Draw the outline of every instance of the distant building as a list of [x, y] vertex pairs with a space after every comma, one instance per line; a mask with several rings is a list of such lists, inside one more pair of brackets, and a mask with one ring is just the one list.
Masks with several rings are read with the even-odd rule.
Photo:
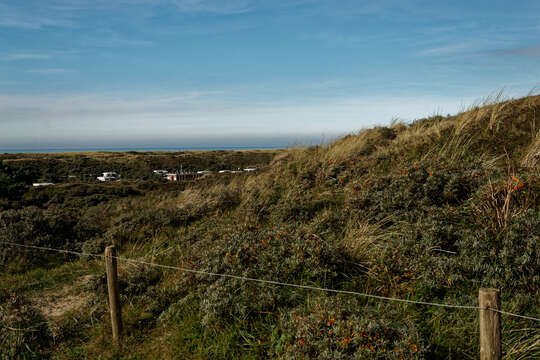
[[231, 170], [219, 170], [218, 174], [219, 173], [221, 174], [226, 173], [231, 173]]
[[33, 183], [33, 187], [37, 187], [50, 186], [55, 184], [53, 183], [51, 183], [48, 182], [44, 183]]
[[176, 181], [174, 182], [178, 181], [179, 177], [179, 174], [175, 173], [167, 173], [166, 176], [167, 180], [170, 181]]
[[97, 179], [103, 182], [113, 181], [117, 180], [119, 176], [118, 176], [116, 172], [105, 172], [104, 171], [103, 176], [97, 177]]
[[169, 173], [168, 172], [167, 170], [153, 170], [153, 173], [158, 175], [165, 176]]
[[213, 171], [205, 170], [204, 170], [197, 171], [197, 174], [200, 175], [211, 174], [212, 172]]
[[244, 171], [247, 172], [253, 172], [257, 171], [257, 168], [245, 168]]

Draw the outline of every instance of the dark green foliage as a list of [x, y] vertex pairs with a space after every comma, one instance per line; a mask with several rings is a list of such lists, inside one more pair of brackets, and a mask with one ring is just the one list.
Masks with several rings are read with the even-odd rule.
[[369, 178], [361, 182], [353, 183], [351, 196], [349, 202], [351, 210], [360, 216], [373, 221], [379, 221], [389, 218], [394, 222], [398, 220], [412, 221], [416, 218], [430, 212], [431, 210], [444, 205], [458, 206], [470, 197], [478, 186], [477, 171], [464, 169], [449, 169], [440, 165], [422, 164], [403, 169], [397, 174]]
[[332, 359], [361, 359], [365, 358], [374, 359], [420, 359], [424, 357], [425, 347], [413, 321], [407, 319], [400, 313], [387, 304], [382, 304], [376, 307], [364, 305], [356, 299], [338, 297], [316, 298], [308, 311], [302, 309], [294, 310], [288, 314], [284, 315], [284, 327], [290, 335], [286, 340], [285, 359], [301, 359], [305, 358]]
[[[81, 222], [77, 214], [72, 211], [54, 208], [44, 210], [34, 207], [26, 207], [19, 210], [8, 210], [0, 213], [0, 241], [25, 245], [47, 247], [74, 250], [79, 250], [83, 242], [97, 235], [101, 232], [93, 222], [83, 217]], [[9, 263], [46, 264], [51, 261], [72, 260], [72, 255], [61, 255], [57, 253], [3, 245], [0, 249], [0, 263], [5, 265]]]
[[309, 221], [318, 213], [323, 209], [332, 208], [337, 208], [342, 202], [342, 196], [333, 194], [328, 196], [316, 199], [308, 199], [304, 198], [300, 199], [289, 199], [286, 201], [280, 203], [274, 210], [274, 216], [279, 216], [281, 221], [285, 222], [292, 221], [300, 221], [304, 222]]
[[463, 273], [472, 273], [481, 283], [511, 292], [533, 293], [540, 288], [540, 230], [540, 213], [531, 209], [512, 218], [508, 226], [495, 233], [485, 229], [477, 228], [464, 234], [458, 245], [461, 256]]
[[[0, 213], [0, 241], [29, 245], [64, 248], [75, 241], [76, 237], [75, 227], [77, 222], [73, 215], [67, 212], [59, 212], [55, 211], [47, 212], [34, 207], [30, 207], [19, 210], [10, 210]], [[0, 258], [2, 265], [15, 260], [22, 260], [41, 263], [46, 263], [52, 256], [57, 257], [59, 256], [53, 253], [43, 253], [28, 249], [23, 249], [15, 247], [3, 246]]]
[[[338, 245], [331, 244], [309, 232], [290, 229], [258, 231], [252, 227], [244, 227], [242, 231], [225, 234], [217, 240], [205, 239], [204, 243], [210, 241], [214, 244], [208, 248], [203, 244], [198, 245], [206, 249], [200, 252], [197, 262], [193, 264], [196, 269], [215, 273], [234, 274], [247, 277], [324, 286], [337, 286], [343, 280], [341, 276], [344, 270], [346, 258]], [[236, 279], [205, 277], [197, 277], [203, 287], [201, 291], [201, 316], [205, 324], [212, 326], [229, 321], [235, 317], [246, 320], [257, 316], [261, 313], [276, 311], [283, 306], [297, 303], [303, 299], [303, 295], [293, 289], [279, 287], [261, 288], [261, 285]]]
[[26, 185], [21, 182], [16, 182], [12, 179], [7, 177], [0, 177], [0, 198], [15, 199], [19, 198], [23, 194], [26, 189]]
[[55, 183], [78, 182], [97, 182], [96, 177], [107, 171], [114, 171], [120, 174], [123, 179], [140, 180], [159, 180], [151, 171], [161, 169], [178, 172], [181, 168], [185, 171], [209, 170], [216, 171], [223, 169], [235, 170], [249, 166], [264, 166], [273, 158], [277, 151], [219, 151], [197, 152], [140, 152], [118, 153], [113, 152], [103, 153], [75, 154], [0, 154], [0, 160], [4, 166], [0, 170], [0, 176], [2, 171], [19, 182], [30, 184], [34, 182], [51, 182]]
[[101, 203], [124, 197], [142, 195], [142, 192], [136, 187], [129, 184], [115, 184], [111, 185], [95, 184], [70, 184], [68, 185], [62, 185], [39, 188], [32, 188], [23, 196], [23, 201], [26, 206], [34, 205], [35, 206], [46, 207], [57, 206], [78, 208], [81, 209], [95, 206]]

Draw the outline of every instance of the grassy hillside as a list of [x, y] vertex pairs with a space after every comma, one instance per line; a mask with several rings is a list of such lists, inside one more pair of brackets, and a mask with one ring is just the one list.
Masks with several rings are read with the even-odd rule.
[[[257, 174], [211, 176], [186, 184], [160, 184], [142, 180], [110, 185], [73, 184], [44, 189], [11, 188], [11, 198], [0, 215], [0, 240], [98, 253], [115, 241], [122, 256], [179, 267], [430, 302], [476, 305], [479, 287], [501, 288], [503, 310], [534, 316], [540, 315], [540, 106], [540, 95], [514, 100], [482, 104], [452, 117], [438, 116], [364, 130], [328, 145], [281, 151]], [[75, 358], [178, 359], [282, 358], [357, 359], [478, 358], [477, 311], [385, 302], [354, 296], [279, 287], [124, 263], [119, 263], [125, 336], [122, 347], [112, 351], [103, 261], [0, 246], [0, 260], [5, 270], [0, 277], [0, 357], [68, 359]], [[503, 350], [507, 359], [534, 359], [540, 357], [540, 327], [537, 322], [503, 316]], [[71, 164], [77, 156], [60, 155], [58, 161]]]

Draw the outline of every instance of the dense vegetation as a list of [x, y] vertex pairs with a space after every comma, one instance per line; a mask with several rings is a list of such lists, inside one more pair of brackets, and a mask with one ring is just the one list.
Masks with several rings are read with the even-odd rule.
[[[185, 268], [424, 301], [475, 305], [479, 287], [501, 288], [503, 310], [537, 316], [540, 310], [540, 95], [526, 98], [477, 106], [455, 116], [435, 116], [406, 124], [400, 123], [361, 131], [328, 145], [270, 153], [234, 154], [227, 159], [242, 159], [220, 164], [215, 153], [197, 153], [197, 166], [165, 154], [185, 167], [240, 166], [267, 164], [256, 174], [213, 175], [182, 184], [164, 184], [146, 177], [140, 170], [174, 165], [150, 162], [160, 154], [114, 154], [114, 167], [87, 163], [94, 161], [92, 155], [4, 155], [1, 168], [0, 240], [101, 254], [106, 244], [117, 243], [123, 256]], [[125, 335], [121, 348], [112, 350], [103, 260], [0, 246], [0, 261], [5, 269], [0, 277], [0, 358], [96, 358], [157, 359], [304, 358], [341, 359], [478, 358], [477, 312], [466, 309], [452, 309], [372, 300], [360, 297], [274, 286], [125, 263], [119, 263]], [[503, 350], [507, 359], [534, 359], [540, 357], [540, 326], [531, 320], [503, 317]], [[91, 168], [87, 174], [108, 170], [120, 171], [132, 180], [111, 184], [67, 183], [68, 175]], [[37, 178], [67, 182], [50, 188], [30, 189], [25, 185]]]
[[230, 151], [218, 150], [216, 151], [164, 152], [123, 152], [71, 153], [37, 154], [0, 154], [1, 165], [0, 170], [0, 179], [3, 174], [8, 174], [13, 178], [29, 184], [35, 182], [71, 183], [79, 181], [90, 182], [97, 182], [96, 177], [107, 171], [115, 171], [125, 179], [136, 180], [154, 180], [153, 170], [180, 171], [192, 171], [205, 170], [216, 171], [224, 169], [233, 170], [261, 164], [267, 164], [279, 150], [262, 150]]

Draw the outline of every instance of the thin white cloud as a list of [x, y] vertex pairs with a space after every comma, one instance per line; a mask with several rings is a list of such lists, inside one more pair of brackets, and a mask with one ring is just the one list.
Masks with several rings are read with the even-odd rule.
[[39, 69], [33, 69], [27, 70], [28, 73], [43, 74], [61, 74], [70, 73], [74, 71], [62, 68], [41, 68]]
[[224, 1], [208, 0], [170, 0], [177, 8], [181, 12], [195, 13], [208, 12], [206, 13], [229, 14], [236, 14], [248, 12], [253, 9], [253, 1], [245, 0], [228, 0]]
[[261, 9], [284, 9], [309, 4], [326, 4], [327, 0], [274, 0], [270, 1], [262, 0], [46, 0], [27, 0], [8, 5], [0, 3], [0, 27], [12, 27], [37, 30], [47, 27], [79, 27], [86, 22], [88, 12], [98, 12], [114, 21], [129, 22], [134, 22], [138, 20], [151, 18], [156, 7], [169, 6], [180, 13], [191, 14], [201, 14], [230, 15], [246, 13]]
[[32, 30], [38, 30], [47, 27], [74, 27], [79, 25], [85, 21], [86, 15], [89, 11], [94, 11], [126, 10], [130, 6], [145, 4], [149, 5], [153, 4], [156, 5], [161, 1], [139, 0], [113, 0], [109, 1], [99, 0], [27, 0], [8, 5], [0, 3], [0, 27], [11, 27]]
[[471, 43], [465, 42], [460, 43], [456, 43], [433, 47], [420, 52], [421, 55], [427, 55], [438, 56], [452, 54], [459, 53], [470, 50], [472, 47]]
[[505, 47], [513, 39], [491, 32], [489, 38], [485, 37], [481, 37], [474, 34], [469, 35], [474, 39], [466, 40], [449, 40], [445, 43], [441, 45], [432, 46], [419, 52], [419, 55], [426, 56], [440, 56], [466, 54], [477, 54], [486, 50], [496, 48]]
[[0, 86], [7, 86], [19, 84], [21, 83], [17, 81], [10, 81], [0, 80]]
[[[11, 27], [27, 29], [40, 29], [44, 27], [55, 26], [62, 26], [64, 27], [72, 25], [71, 21], [67, 18], [59, 14], [55, 14], [51, 11], [42, 5], [36, 4], [41, 11], [30, 11], [24, 7], [16, 6], [10, 6], [0, 3], [0, 27]], [[25, 6], [30, 4], [21, 3]]]
[[[243, 9], [242, 1], [230, 0], [212, 2], [203, 0], [106, 0], [26, 0], [10, 4], [0, 3], [0, 27], [10, 27], [31, 30], [37, 30], [48, 27], [72, 27], [81, 26], [86, 20], [88, 12], [99, 12], [103, 15], [122, 20], [131, 20], [132, 16], [146, 17], [153, 8], [160, 5], [167, 4], [175, 6], [178, 11], [193, 12], [235, 13]], [[149, 11], [143, 12], [132, 12], [131, 9], [138, 6], [144, 6]]]
[[261, 9], [283, 9], [300, 6], [302, 5], [327, 3], [327, 0], [274, 0], [270, 1], [264, 0], [163, 0], [175, 5], [178, 11], [188, 13], [210, 13], [222, 15], [230, 15], [246, 13]]
[[167, 36], [196, 36], [231, 33], [244, 31], [255, 28], [257, 26], [251, 22], [244, 20], [240, 21], [236, 20], [231, 22], [219, 23], [215, 23], [210, 26], [207, 24], [201, 23], [197, 23], [165, 26], [158, 29], [150, 29], [149, 32], [155, 35], [160, 36], [164, 35]]
[[121, 97], [110, 94], [102, 94], [78, 96], [69, 95], [30, 96], [0, 95], [0, 133], [5, 141], [30, 136], [43, 139], [56, 138], [61, 134], [68, 140], [76, 142], [78, 138], [89, 137], [107, 139], [169, 138], [174, 137], [186, 139], [190, 137], [209, 138], [223, 136], [265, 136], [278, 133], [311, 136], [323, 134], [345, 133], [376, 124], [388, 123], [394, 117], [410, 120], [436, 112], [451, 113], [459, 110], [464, 102], [471, 103], [472, 99], [465, 99], [425, 96], [376, 96], [306, 99], [289, 103], [276, 101], [263, 103], [245, 102], [230, 99], [239, 97], [220, 92], [193, 91], [184, 93], [162, 96], [139, 96]]
[[98, 36], [88, 37], [81, 38], [81, 42], [84, 43], [85, 47], [144, 47], [153, 45], [152, 41], [148, 40], [126, 37], [119, 33], [114, 31], [107, 30], [98, 32]]
[[540, 46], [530, 46], [528, 47], [520, 47], [504, 49], [496, 50], [490, 52], [493, 54], [507, 56], [520, 56], [536, 58], [540, 58]]
[[47, 53], [22, 52], [19, 52], [15, 53], [11, 53], [3, 55], [0, 55], [0, 60], [7, 61], [31, 60], [46, 60], [51, 58], [51, 54]]
[[335, 32], [321, 32], [314, 34], [305, 34], [299, 38], [303, 40], [308, 39], [313, 39], [331, 44], [352, 48], [355, 48], [369, 45], [370, 47], [375, 42], [381, 44], [393, 44], [412, 40], [410, 35], [406, 36], [403, 34], [388, 33], [384, 34], [372, 34], [358, 33], [353, 35], [349, 34], [342, 34]]
[[313, 1], [309, 2], [312, 6], [302, 12], [302, 16], [331, 17], [346, 19], [352, 19], [364, 16], [371, 16], [381, 14], [385, 12], [390, 8], [394, 6], [389, 4], [388, 1], [376, 0], [352, 1], [348, 0], [338, 4], [333, 1]]
[[0, 19], [0, 26], [7, 27], [11, 27], [29, 29], [39, 29], [46, 26], [67, 26], [69, 23], [58, 21], [59, 20], [43, 17], [35, 17], [31, 18], [26, 16], [21, 16], [13, 14], [4, 14]]

